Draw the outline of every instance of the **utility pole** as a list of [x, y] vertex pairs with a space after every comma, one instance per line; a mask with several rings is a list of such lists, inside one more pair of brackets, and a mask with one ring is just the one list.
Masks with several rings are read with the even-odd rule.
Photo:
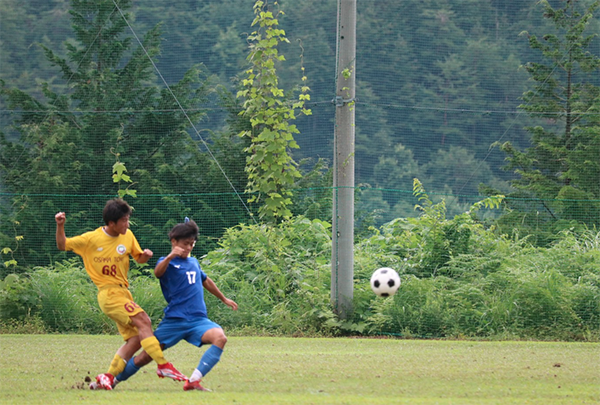
[[344, 320], [352, 314], [354, 264], [353, 259], [354, 225], [354, 206], [355, 134], [355, 102], [356, 46], [356, 0], [338, 0], [338, 10], [336, 88], [336, 96], [334, 100], [336, 111], [335, 115], [333, 193], [331, 301], [337, 314]]

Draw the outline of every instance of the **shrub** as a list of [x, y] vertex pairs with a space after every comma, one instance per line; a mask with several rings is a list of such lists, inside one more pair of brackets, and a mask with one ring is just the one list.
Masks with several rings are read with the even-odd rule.
[[[329, 223], [297, 217], [274, 226], [242, 225], [227, 230], [218, 247], [200, 259], [203, 269], [227, 296], [239, 303], [239, 311], [232, 311], [210, 294], [205, 294], [210, 318], [229, 330], [241, 333], [302, 336], [319, 335], [391, 334], [412, 337], [437, 337], [503, 339], [598, 340], [600, 332], [600, 270], [597, 265], [599, 234], [591, 232], [562, 232], [554, 245], [542, 248], [529, 244], [527, 240], [497, 235], [477, 222], [470, 212], [438, 223], [442, 231], [434, 242], [425, 234], [431, 230], [432, 218], [397, 219], [372, 231], [372, 235], [355, 245], [354, 310], [349, 319], [339, 319], [334, 313], [330, 300], [331, 268], [331, 241]], [[44, 330], [50, 332], [116, 333], [115, 324], [98, 310], [96, 291], [79, 260], [75, 259], [35, 270], [25, 274], [7, 276], [0, 284], [0, 327], [4, 330]], [[146, 266], [133, 266], [130, 276], [130, 287], [136, 300], [157, 324], [165, 304], [158, 282]], [[401, 275], [402, 285], [394, 297], [383, 299], [376, 297], [370, 289], [369, 280], [374, 269], [385, 266], [394, 267]], [[434, 243], [444, 247], [445, 254], [436, 256], [435, 271], [425, 271], [426, 254], [435, 252]], [[448, 229], [463, 229], [453, 233]]]
[[242, 304], [236, 313], [227, 312], [211, 298], [209, 311], [214, 318], [224, 326], [253, 327], [260, 329], [276, 329], [292, 334], [298, 331], [316, 331], [322, 328], [329, 310], [329, 298], [331, 241], [328, 224], [316, 219], [310, 220], [304, 217], [297, 217], [274, 226], [256, 225], [242, 225], [228, 230], [220, 242], [220, 247], [206, 255], [202, 262], [203, 269], [227, 296]]

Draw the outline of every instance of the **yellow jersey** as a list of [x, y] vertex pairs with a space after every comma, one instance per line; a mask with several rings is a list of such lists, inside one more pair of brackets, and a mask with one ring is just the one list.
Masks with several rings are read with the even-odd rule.
[[124, 235], [119, 235], [115, 237], [109, 235], [103, 230], [103, 226], [93, 231], [87, 232], [81, 235], [66, 239], [66, 250], [71, 251], [79, 255], [83, 258], [85, 268], [92, 281], [99, 288], [109, 285], [119, 285], [126, 288], [129, 286], [128, 279], [128, 273], [130, 261], [130, 255], [137, 261], [139, 257], [143, 252], [137, 240], [132, 232], [128, 229]]

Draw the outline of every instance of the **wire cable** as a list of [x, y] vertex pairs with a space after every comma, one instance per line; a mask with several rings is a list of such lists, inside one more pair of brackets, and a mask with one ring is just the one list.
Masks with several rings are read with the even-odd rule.
[[147, 57], [165, 86], [177, 104], [180, 110], [181, 110], [197, 136], [201, 141], [209, 154], [223, 175], [253, 221], [258, 224], [256, 219], [224, 170], [216, 158], [205, 139], [202, 136], [174, 93], [171, 88], [154, 62], [121, 9], [115, 0], [113, 0], [113, 3], [125, 22], [129, 28], [132, 34]]

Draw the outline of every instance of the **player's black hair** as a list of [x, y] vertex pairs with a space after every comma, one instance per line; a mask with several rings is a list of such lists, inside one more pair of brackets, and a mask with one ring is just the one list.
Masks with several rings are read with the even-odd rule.
[[199, 231], [197, 224], [193, 220], [189, 220], [189, 221], [175, 225], [169, 233], [169, 240], [179, 240], [183, 239], [194, 238], [194, 240], [197, 240]]
[[116, 222], [120, 219], [128, 215], [131, 215], [132, 210], [126, 201], [120, 198], [115, 198], [107, 202], [103, 210], [103, 220], [107, 226], [110, 222]]

